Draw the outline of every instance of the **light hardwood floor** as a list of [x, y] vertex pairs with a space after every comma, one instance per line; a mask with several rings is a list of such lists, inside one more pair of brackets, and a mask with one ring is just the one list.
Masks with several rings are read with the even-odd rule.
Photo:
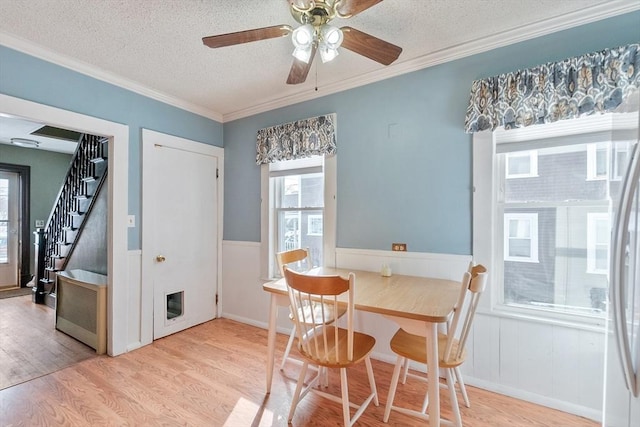
[[32, 303], [30, 295], [0, 299], [0, 390], [56, 371], [95, 356], [95, 350], [55, 329], [54, 310], [44, 305]]
[[[287, 416], [299, 366], [293, 363], [287, 364], [284, 371], [276, 371], [271, 394], [265, 396], [266, 330], [224, 319], [218, 319], [156, 341], [151, 345], [114, 358], [106, 356], [94, 357], [53, 373], [0, 391], [0, 426], [90, 426], [97, 425], [124, 426], [287, 426]], [[472, 408], [461, 408], [464, 425], [468, 427], [535, 426], [598, 426], [595, 422], [468, 386]], [[317, 426], [340, 425], [342, 419], [340, 405], [310, 394], [299, 404], [292, 426]], [[373, 360], [373, 366], [381, 403], [379, 407], [371, 406], [358, 421], [358, 426], [380, 426], [393, 365]], [[417, 381], [399, 386], [396, 403], [419, 405], [423, 396], [425, 384]], [[357, 367], [349, 375], [350, 394], [354, 400], [366, 395], [367, 377], [364, 367]], [[388, 426], [423, 426], [425, 422], [393, 412]], [[288, 336], [278, 334], [277, 354], [281, 356]], [[447, 395], [442, 393], [443, 417], [451, 417]], [[330, 376], [330, 392], [340, 383], [338, 374], [332, 372]]]

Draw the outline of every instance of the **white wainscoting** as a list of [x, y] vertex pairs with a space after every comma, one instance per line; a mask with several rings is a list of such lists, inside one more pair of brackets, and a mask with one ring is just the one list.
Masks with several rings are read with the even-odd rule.
[[127, 293], [127, 319], [126, 323], [127, 327], [127, 343], [126, 350], [130, 351], [143, 346], [141, 335], [141, 250], [129, 250], [127, 257], [127, 274], [128, 278]]
[[[604, 363], [603, 359], [604, 333], [559, 325], [550, 325], [525, 319], [517, 319], [484, 312], [477, 315], [468, 347], [468, 358], [463, 367], [466, 383], [596, 420], [601, 420]], [[220, 316], [263, 328], [267, 327], [269, 295], [261, 289], [266, 279], [260, 277], [260, 244], [251, 242], [223, 241], [223, 277]], [[394, 274], [429, 276], [455, 280], [460, 280], [472, 256], [364, 250], [337, 248], [336, 253], [336, 267], [379, 271], [383, 263], [390, 265]], [[379, 315], [358, 312], [356, 322], [357, 329], [375, 336], [377, 341], [372, 357], [392, 364], [396, 361], [388, 343], [398, 326]], [[278, 315], [278, 332], [288, 334], [292, 328], [284, 306]]]

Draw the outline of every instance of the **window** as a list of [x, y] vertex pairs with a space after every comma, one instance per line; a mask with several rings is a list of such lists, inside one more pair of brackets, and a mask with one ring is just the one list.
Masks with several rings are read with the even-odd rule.
[[278, 275], [275, 256], [277, 252], [299, 248], [309, 248], [310, 267], [329, 265], [334, 265], [331, 261], [335, 248], [335, 156], [328, 158], [316, 157], [277, 162], [262, 166], [263, 200], [268, 200], [268, 204], [263, 204], [262, 216], [263, 266], [265, 277], [274, 277]]
[[588, 144], [587, 149], [587, 179], [589, 180], [608, 179], [608, 149], [609, 143], [600, 143], [594, 144]]
[[[612, 215], [621, 185], [620, 179], [626, 171], [629, 149], [637, 137], [638, 112], [592, 116], [508, 131], [502, 130], [474, 134], [474, 260], [492, 267], [492, 297], [488, 303], [493, 310], [548, 319], [602, 324], [606, 316], [606, 296]], [[533, 158], [535, 152], [536, 175], [511, 179], [516, 175], [524, 175]], [[521, 165], [515, 166], [514, 159]]]
[[538, 173], [538, 159], [536, 151], [528, 151], [530, 152], [516, 153], [510, 153], [506, 159], [506, 178], [518, 178], [535, 177]]
[[587, 273], [596, 274], [607, 274], [609, 269], [609, 248], [611, 229], [611, 222], [609, 213], [587, 213]]
[[504, 256], [505, 261], [530, 262], [538, 262], [538, 215], [535, 213], [505, 213], [504, 220], [504, 234], [505, 242], [504, 247], [505, 251]]

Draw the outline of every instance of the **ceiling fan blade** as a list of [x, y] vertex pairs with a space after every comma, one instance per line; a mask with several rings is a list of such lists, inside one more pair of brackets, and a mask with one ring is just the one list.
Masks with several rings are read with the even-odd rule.
[[234, 45], [256, 41], [286, 36], [293, 31], [292, 27], [288, 25], [279, 25], [275, 26], [261, 28], [211, 36], [205, 37], [202, 40], [205, 45], [211, 48], [216, 48]]
[[351, 27], [341, 27], [344, 37], [341, 46], [347, 49], [380, 63], [384, 65], [388, 65], [394, 62], [399, 56], [402, 51], [402, 48], [368, 34], [355, 29]]
[[365, 10], [381, 2], [383, 0], [342, 0], [337, 10], [339, 15], [343, 17], [348, 17], [353, 16], [360, 13]]
[[313, 46], [309, 62], [307, 63], [296, 58], [295, 57], [288, 78], [286, 82], [288, 84], [298, 84], [303, 83], [306, 79], [312, 65], [315, 55], [317, 47]]

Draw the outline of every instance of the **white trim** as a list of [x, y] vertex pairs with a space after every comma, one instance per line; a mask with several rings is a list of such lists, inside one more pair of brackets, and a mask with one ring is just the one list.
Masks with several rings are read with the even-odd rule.
[[596, 421], [602, 420], [602, 412], [588, 407], [574, 404], [551, 397], [544, 396], [539, 394], [526, 391], [522, 389], [504, 385], [499, 383], [476, 378], [465, 373], [464, 378], [465, 384], [514, 398], [534, 403], [540, 405], [587, 418]]
[[[217, 210], [218, 222], [217, 233], [218, 237], [217, 246], [217, 286], [216, 293], [220, 296], [222, 292], [222, 255], [224, 180], [224, 149], [219, 147], [143, 128], [141, 141], [142, 149], [142, 175], [141, 179], [142, 185], [142, 224], [152, 224], [153, 210], [144, 208], [151, 204], [149, 192], [145, 190], [145, 183], [151, 181], [149, 168], [145, 166], [145, 161], [150, 158], [154, 146], [158, 144], [205, 155], [216, 157], [219, 176], [217, 182]], [[154, 334], [153, 329], [154, 304], [153, 306], [154, 291], [151, 276], [151, 272], [153, 265], [153, 254], [149, 253], [152, 245], [151, 228], [143, 226], [141, 236], [142, 245], [141, 278], [141, 284], [140, 331], [142, 345], [152, 343]], [[216, 310], [216, 317], [220, 316], [221, 308], [221, 302], [219, 298], [219, 304]]]
[[574, 27], [635, 11], [640, 9], [640, 4], [635, 0], [616, 0], [550, 19], [523, 26], [465, 43], [443, 49], [414, 59], [394, 64], [366, 74], [343, 80], [337, 83], [321, 87], [317, 90], [310, 88], [304, 92], [277, 99], [223, 115], [223, 122], [226, 122], [247, 117], [271, 110], [366, 85], [397, 76], [470, 56]]
[[107, 350], [109, 355], [114, 356], [127, 351], [127, 281], [128, 273], [127, 269], [128, 245], [127, 240], [128, 228], [127, 224], [128, 212], [128, 173], [129, 127], [125, 125], [5, 95], [0, 93], [0, 109], [1, 113], [81, 132], [109, 136], [108, 211], [108, 282], [107, 314], [108, 336]]
[[317, 91], [311, 88], [304, 92], [276, 99], [233, 112], [222, 114], [149, 88], [141, 84], [104, 71], [94, 66], [54, 52], [28, 41], [0, 31], [0, 44], [72, 70], [121, 87], [150, 98], [212, 119], [222, 123], [242, 118], [365, 85], [426, 68], [556, 32], [639, 10], [640, 4], [635, 0], [614, 0], [550, 19], [533, 23], [447, 48], [410, 60], [394, 64], [369, 73], [322, 87]]
[[47, 49], [30, 41], [16, 37], [13, 35], [0, 31], [0, 44], [13, 49], [66, 68], [131, 91], [138, 94], [161, 102], [217, 121], [222, 123], [223, 118], [222, 114], [192, 103], [188, 101], [160, 92], [142, 84], [128, 79], [79, 60]]

